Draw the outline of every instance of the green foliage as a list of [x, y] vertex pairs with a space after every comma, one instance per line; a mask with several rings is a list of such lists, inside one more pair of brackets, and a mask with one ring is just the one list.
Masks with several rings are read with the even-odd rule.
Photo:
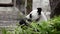
[[13, 34], [13, 33], [9, 31], [4, 28], [2, 28], [2, 34]]
[[14, 31], [12, 32], [8, 32], [7, 30], [3, 29], [2, 30], [3, 34], [7, 34], [7, 32], [10, 34], [60, 34], [60, 16], [58, 17], [56, 17], [46, 22], [45, 21], [40, 23], [33, 22], [28, 26], [21, 25], [16, 27]]
[[2, 34], [6, 34], [7, 32], [5, 28], [2, 29]]

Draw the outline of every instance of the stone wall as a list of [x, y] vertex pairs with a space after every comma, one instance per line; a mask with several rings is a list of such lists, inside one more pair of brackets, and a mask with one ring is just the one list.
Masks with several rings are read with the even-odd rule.
[[50, 5], [52, 10], [55, 8], [60, 1], [58, 0], [50, 0]]
[[51, 18], [55, 16], [59, 16], [60, 14], [60, 0], [50, 0], [51, 12], [50, 18], [51, 16]]
[[12, 2], [12, 0], [0, 0], [0, 3], [5, 4], [13, 3]]
[[[17, 20], [18, 16], [18, 9], [16, 7], [12, 6], [13, 7], [9, 6], [8, 5], [8, 4], [13, 3], [12, 2], [12, 0], [0, 0], [0, 4], [4, 5], [3, 7], [0, 6], [0, 28], [3, 27], [12, 26], [12, 27], [17, 25], [15, 24], [19, 22]], [[7, 4], [7, 5], [7, 6], [5, 5], [3, 4]]]

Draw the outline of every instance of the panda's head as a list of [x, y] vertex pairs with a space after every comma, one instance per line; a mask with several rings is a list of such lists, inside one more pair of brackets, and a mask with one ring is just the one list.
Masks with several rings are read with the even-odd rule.
[[[43, 8], [37, 8], [37, 10], [34, 10], [30, 12], [27, 16], [19, 21], [19, 24], [22, 25], [24, 24], [25, 25], [29, 24], [26, 22], [29, 21], [27, 22], [38, 21], [40, 18], [41, 13], [42, 9]], [[27, 20], [27, 21], [26, 21], [26, 20]]]
[[26, 17], [27, 20], [30, 21], [38, 21], [40, 17], [42, 9], [43, 8], [37, 8], [37, 10], [34, 10], [29, 13]]

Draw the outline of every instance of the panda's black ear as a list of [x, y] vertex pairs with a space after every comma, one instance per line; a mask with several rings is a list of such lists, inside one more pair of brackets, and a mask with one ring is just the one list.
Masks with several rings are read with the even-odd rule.
[[42, 8], [37, 8], [38, 11], [42, 11]]
[[39, 15], [40, 15], [42, 10], [42, 8], [37, 8], [38, 12], [37, 10], [38, 14]]

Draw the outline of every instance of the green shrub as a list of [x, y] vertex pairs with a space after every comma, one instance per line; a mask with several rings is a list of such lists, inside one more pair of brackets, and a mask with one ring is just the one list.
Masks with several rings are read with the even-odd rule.
[[[7, 34], [7, 32], [10, 33], [10, 34], [13, 33], [13, 34], [60, 34], [60, 16], [59, 17], [56, 17], [52, 19], [47, 21], [47, 22], [44, 21], [40, 23], [32, 22], [29, 26], [23, 26], [22, 24], [21, 26], [17, 26], [13, 32], [11, 32], [11, 33], [4, 29], [2, 30], [3, 34]], [[22, 26], [23, 26], [23, 27]], [[22, 28], [21, 28], [22, 27]]]

